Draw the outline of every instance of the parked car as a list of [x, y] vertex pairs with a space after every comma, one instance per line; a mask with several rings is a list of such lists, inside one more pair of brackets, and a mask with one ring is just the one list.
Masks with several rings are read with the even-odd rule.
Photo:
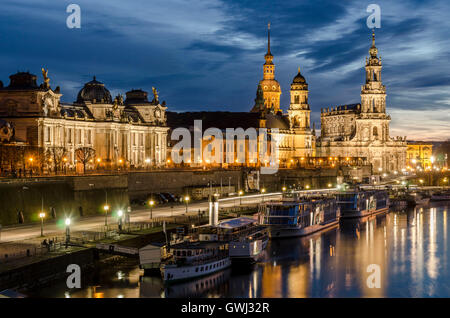
[[177, 202], [176, 198], [171, 194], [169, 193], [162, 193], [162, 195], [163, 195], [167, 198], [169, 202]]
[[162, 198], [159, 194], [155, 193], [150, 193], [148, 196], [148, 198], [146, 203], [148, 206], [148, 202], [151, 200], [155, 201], [155, 203], [160, 204], [166, 203], [165, 199]]

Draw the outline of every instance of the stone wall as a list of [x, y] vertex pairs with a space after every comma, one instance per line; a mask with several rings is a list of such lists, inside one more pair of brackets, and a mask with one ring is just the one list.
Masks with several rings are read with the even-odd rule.
[[[197, 186], [205, 186], [211, 181], [213, 185], [226, 187], [230, 184], [236, 190], [245, 189], [245, 172], [236, 170], [217, 170], [213, 171], [167, 171], [133, 172], [127, 174], [111, 176], [88, 176], [18, 179], [0, 182], [0, 223], [4, 226], [18, 223], [17, 211], [23, 211], [24, 223], [39, 222], [38, 215], [42, 208], [42, 197], [44, 201], [44, 210], [47, 214], [47, 219], [51, 219], [50, 206], [55, 208], [58, 220], [68, 215], [75, 218], [80, 216], [80, 206], [84, 216], [105, 213], [102, 209], [107, 200], [112, 212], [118, 209], [126, 209], [131, 199], [139, 198], [146, 199], [150, 193], [168, 192], [176, 194], [183, 194], [188, 193], [188, 187]], [[340, 174], [362, 177], [370, 175], [370, 167], [364, 167], [356, 169], [349, 167], [343, 167], [339, 169], [280, 169], [276, 174], [268, 175], [260, 175], [260, 187], [264, 187], [268, 191], [280, 191], [283, 185], [299, 185], [305, 188], [307, 184], [311, 188], [327, 188], [329, 184], [336, 186], [336, 177]]]
[[67, 216], [76, 217], [80, 216], [80, 206], [84, 216], [101, 213], [107, 197], [109, 206], [125, 208], [129, 205], [127, 182], [127, 175], [122, 176], [68, 177], [42, 178], [16, 179], [0, 182], [0, 222], [3, 226], [14, 224], [18, 224], [18, 212], [22, 211], [24, 219], [24, 223], [39, 222], [39, 213], [43, 208], [47, 215], [47, 221], [52, 219], [50, 212], [52, 206], [55, 210], [57, 220]]
[[144, 197], [149, 193], [166, 192], [170, 192], [176, 194], [184, 194], [188, 186], [201, 186], [206, 185], [211, 182], [216, 185], [228, 186], [229, 183], [236, 186], [242, 186], [243, 173], [240, 171], [213, 170], [215, 171], [169, 171], [137, 172], [129, 174], [128, 184], [130, 197], [131, 199], [135, 198]]

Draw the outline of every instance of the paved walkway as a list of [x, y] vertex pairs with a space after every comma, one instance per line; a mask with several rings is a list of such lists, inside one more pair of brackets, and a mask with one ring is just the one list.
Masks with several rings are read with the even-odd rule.
[[[40, 223], [2, 228], [0, 236], [0, 246], [5, 242], [22, 241], [31, 238], [40, 237]], [[230, 207], [242, 205], [259, 203], [265, 200], [282, 198], [280, 193], [272, 193], [263, 195], [252, 195], [233, 198], [220, 199], [220, 207]], [[105, 223], [105, 216], [90, 216], [73, 220], [71, 227], [71, 231], [99, 231]], [[164, 206], [153, 208], [153, 218], [182, 215], [186, 213], [186, 205], [176, 205], [172, 206]], [[65, 225], [61, 222], [44, 223], [44, 235], [51, 237], [54, 236], [63, 236], [65, 232]], [[150, 209], [146, 208], [137, 208], [131, 212], [130, 222], [140, 222], [150, 220]], [[188, 212], [208, 211], [208, 202], [199, 202], [197, 203], [192, 203], [188, 205]], [[117, 219], [109, 213], [108, 218], [108, 224], [117, 224]], [[42, 243], [43, 238], [39, 239]]]

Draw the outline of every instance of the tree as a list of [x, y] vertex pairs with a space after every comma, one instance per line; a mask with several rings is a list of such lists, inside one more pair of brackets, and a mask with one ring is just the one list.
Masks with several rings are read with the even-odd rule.
[[67, 151], [65, 147], [57, 146], [52, 146], [54, 147], [49, 147], [46, 152], [46, 157], [49, 159], [47, 160], [53, 164], [53, 166], [55, 174], [57, 174], [58, 170], [58, 169], [61, 165], [63, 161], [63, 158], [67, 155]]
[[83, 165], [83, 174], [85, 174], [86, 169], [86, 165], [87, 163], [95, 158], [95, 151], [93, 148], [87, 147], [81, 147], [77, 149], [76, 150], [76, 156], [79, 163], [80, 161]]

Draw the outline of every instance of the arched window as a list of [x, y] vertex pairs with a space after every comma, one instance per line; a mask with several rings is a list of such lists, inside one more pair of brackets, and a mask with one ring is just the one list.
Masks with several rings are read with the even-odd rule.
[[295, 103], [298, 104], [300, 101], [299, 96], [297, 95], [293, 98], [295, 99]]
[[373, 127], [373, 136], [376, 138], [374, 139], [378, 139], [378, 131], [377, 127]]

